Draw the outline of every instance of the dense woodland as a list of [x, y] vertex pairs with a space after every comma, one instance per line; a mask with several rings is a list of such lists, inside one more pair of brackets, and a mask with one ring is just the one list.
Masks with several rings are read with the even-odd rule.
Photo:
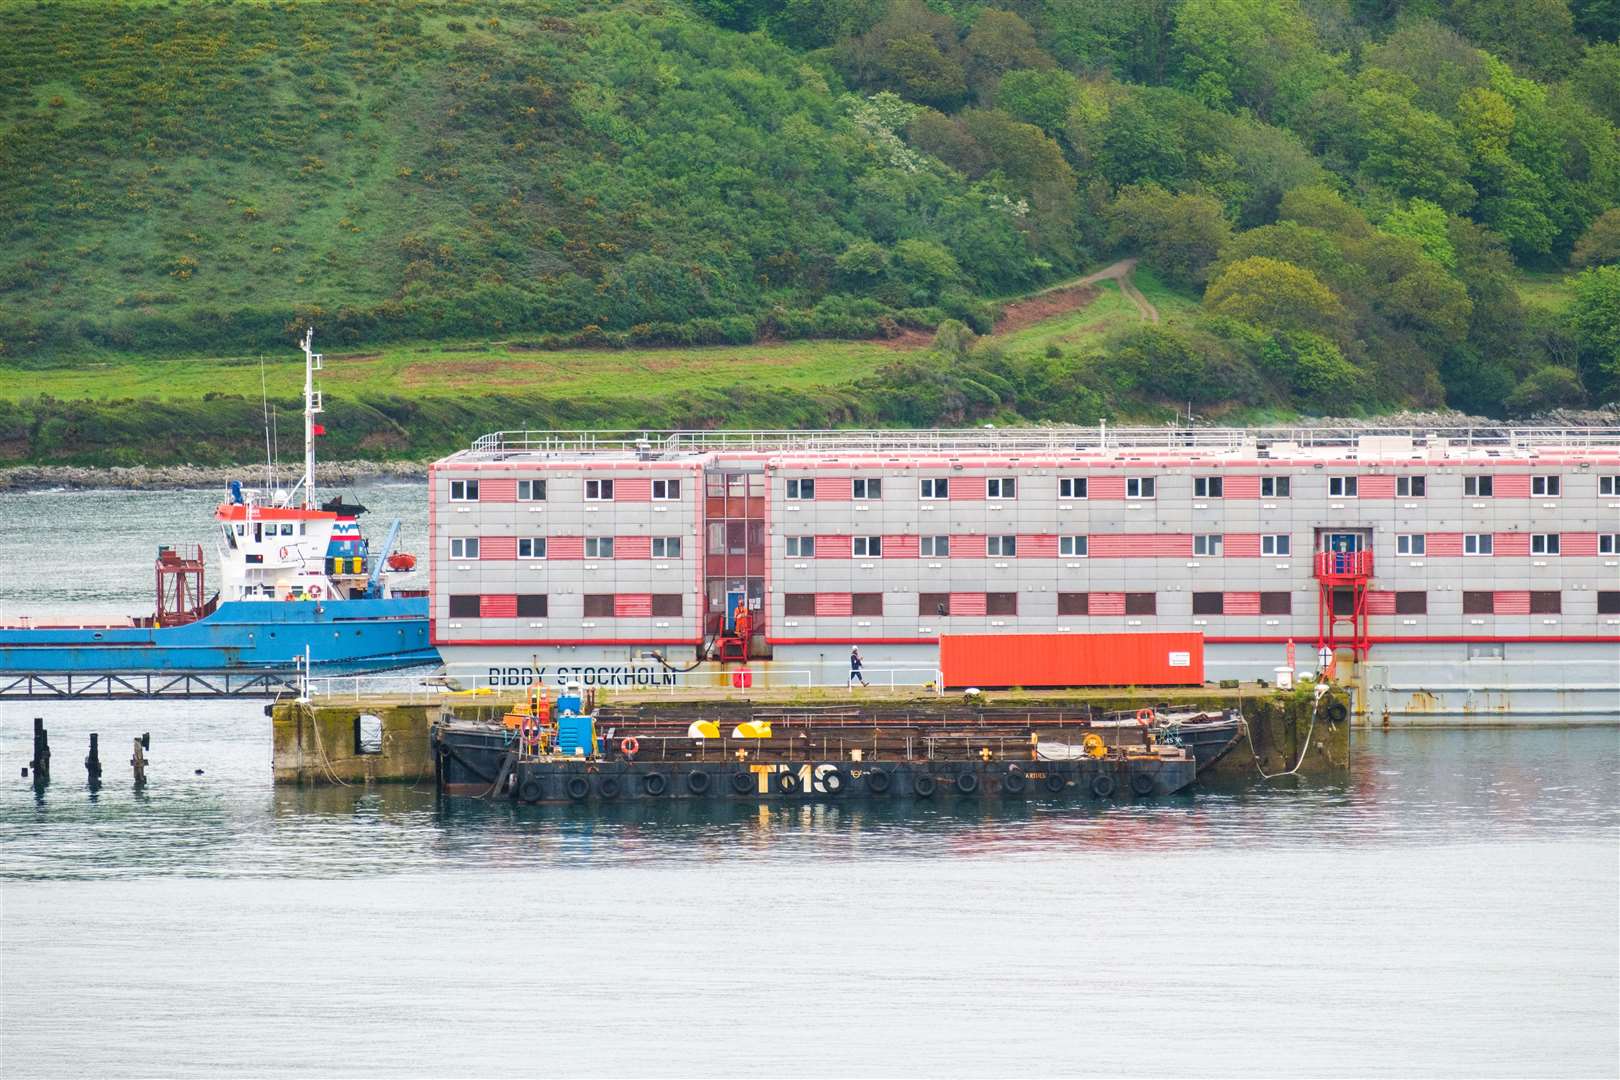
[[[299, 320], [315, 317], [333, 347], [418, 339], [528, 338], [540, 345], [648, 346], [879, 335], [943, 326], [935, 349], [906, 356], [855, 394], [869, 421], [926, 423], [1011, 412], [1030, 419], [1092, 418], [1133, 399], [1340, 412], [1441, 404], [1499, 415], [1610, 401], [1620, 388], [1620, 0], [1108, 0], [1018, 0], [997, 5], [933, 0], [706, 0], [617, 4], [448, 2], [170, 3], [12, 5], [0, 43], [0, 363], [45, 366], [105, 355], [284, 351]], [[1015, 357], [973, 336], [991, 328], [999, 299], [1059, 281], [1125, 254], [1198, 301], [1187, 316], [1125, 330], [1094, 346]], [[1563, 302], [1527, 305], [1519, 288], [1527, 271], [1569, 277]]]

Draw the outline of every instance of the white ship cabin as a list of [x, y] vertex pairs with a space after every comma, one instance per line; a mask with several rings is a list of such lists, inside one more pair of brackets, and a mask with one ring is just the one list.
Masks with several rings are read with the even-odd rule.
[[220, 600], [318, 600], [350, 596], [348, 587], [341, 588], [328, 571], [333, 564], [326, 556], [338, 518], [337, 513], [298, 506], [258, 505], [255, 492], [244, 491], [234, 488], [232, 500], [217, 507], [216, 518], [221, 524], [220, 559], [221, 577]]

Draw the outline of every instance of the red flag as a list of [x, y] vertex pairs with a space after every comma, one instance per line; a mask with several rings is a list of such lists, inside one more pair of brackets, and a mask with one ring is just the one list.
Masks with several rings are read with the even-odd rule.
[[312, 434], [315, 436], [323, 436], [327, 434], [326, 429], [323, 424], [312, 424]]

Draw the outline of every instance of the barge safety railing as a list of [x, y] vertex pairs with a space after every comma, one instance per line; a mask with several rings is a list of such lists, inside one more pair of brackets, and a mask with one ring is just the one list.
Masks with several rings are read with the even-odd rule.
[[[683, 696], [744, 696], [761, 690], [847, 690], [853, 694], [862, 688], [834, 675], [834, 668], [788, 668], [773, 666], [746, 669], [751, 679], [739, 679], [745, 669], [734, 667], [684, 672], [667, 672], [651, 668], [637, 669], [647, 680], [585, 678], [577, 680], [586, 689], [676, 698]], [[521, 699], [527, 694], [531, 682], [503, 680], [501, 686], [488, 686], [487, 667], [458, 674], [456, 665], [451, 665], [449, 677], [374, 674], [341, 676], [312, 676], [308, 681], [308, 697], [321, 703], [362, 702], [382, 697], [399, 704], [463, 703], [476, 705], [481, 698], [497, 701]], [[941, 693], [942, 672], [936, 667], [867, 665], [863, 670], [870, 690], [920, 689], [929, 684]], [[552, 699], [567, 687], [549, 676], [540, 681]], [[288, 679], [290, 697], [299, 695], [298, 679]]]

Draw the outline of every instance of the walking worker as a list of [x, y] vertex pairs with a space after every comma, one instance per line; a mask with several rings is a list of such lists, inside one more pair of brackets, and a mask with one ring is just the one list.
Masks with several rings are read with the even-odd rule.
[[852, 646], [850, 658], [850, 672], [848, 682], [850, 686], [858, 680], [864, 688], [869, 685], [862, 674], [862, 658], [858, 646]]

